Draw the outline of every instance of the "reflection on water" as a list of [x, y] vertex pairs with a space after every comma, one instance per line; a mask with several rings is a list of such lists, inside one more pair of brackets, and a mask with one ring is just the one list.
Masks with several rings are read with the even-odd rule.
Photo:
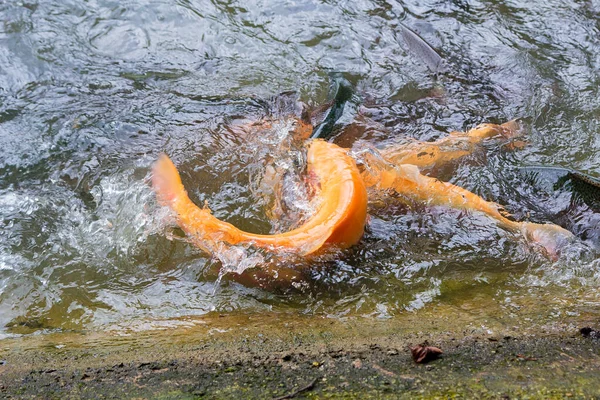
[[[43, 329], [106, 328], [219, 311], [289, 310], [335, 316], [362, 315], [383, 319], [438, 302], [461, 305], [473, 300], [500, 303], [506, 315], [513, 315], [519, 303], [532, 303], [542, 290], [559, 298], [540, 318], [593, 309], [600, 302], [593, 292], [599, 281], [600, 216], [562, 187], [539, 186], [524, 177], [519, 168], [528, 165], [566, 166], [600, 177], [599, 8], [596, 2], [437, 0], [403, 2], [370, 0], [346, 2], [216, 1], [66, 1], [13, 1], [0, 4], [0, 322], [0, 332], [27, 332]], [[157, 207], [147, 181], [149, 168], [160, 152], [168, 152], [178, 166], [194, 201], [208, 201], [215, 215], [250, 231], [263, 232], [287, 227], [307, 212], [305, 195], [291, 198], [281, 219], [273, 220], [265, 164], [286, 170], [288, 192], [297, 194], [302, 182], [302, 148], [285, 144], [286, 115], [299, 113], [294, 103], [274, 96], [293, 89], [310, 108], [325, 102], [331, 72], [339, 72], [354, 85], [358, 99], [354, 112], [342, 115], [345, 147], [362, 140], [376, 146], [399, 142], [408, 137], [431, 140], [486, 122], [501, 122], [520, 117], [525, 123], [528, 145], [512, 151], [494, 143], [437, 175], [503, 205], [518, 218], [558, 222], [582, 238], [555, 263], [550, 263], [480, 216], [438, 208], [410, 207], [374, 198], [369, 227], [362, 242], [333, 261], [314, 262], [311, 285], [301, 290], [273, 293], [217, 281], [218, 262], [176, 237], [165, 211]], [[399, 34], [399, 20], [417, 31], [445, 57], [448, 71], [437, 77], [405, 47]], [[271, 116], [279, 128], [244, 136], [237, 127]]]

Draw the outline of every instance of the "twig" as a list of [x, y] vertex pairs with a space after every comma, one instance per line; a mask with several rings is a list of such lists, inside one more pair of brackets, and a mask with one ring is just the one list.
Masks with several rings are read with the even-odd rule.
[[393, 372], [383, 368], [377, 364], [373, 364], [372, 366], [373, 368], [374, 369], [382, 374], [387, 376], [390, 377], [395, 377], [398, 375]]
[[316, 383], [320, 378], [321, 377], [316, 377], [307, 385], [289, 394], [282, 396], [274, 398], [273, 400], [282, 400], [289, 399], [293, 398], [302, 393], [313, 389]]

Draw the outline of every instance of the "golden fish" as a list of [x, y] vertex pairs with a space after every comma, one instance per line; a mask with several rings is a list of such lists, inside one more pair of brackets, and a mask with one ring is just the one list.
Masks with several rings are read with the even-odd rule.
[[472, 192], [447, 182], [442, 181], [421, 174], [417, 166], [408, 164], [395, 165], [384, 158], [379, 158], [366, 152], [365, 159], [367, 166], [364, 170], [362, 175], [366, 186], [386, 191], [391, 189], [407, 199], [432, 206], [442, 206], [457, 209], [480, 212], [494, 219], [500, 227], [517, 234], [522, 234], [527, 241], [536, 246], [540, 246], [547, 255], [553, 259], [557, 258], [559, 250], [565, 243], [573, 238], [573, 234], [557, 225], [553, 224], [540, 224], [528, 222], [512, 221], [499, 204], [487, 201]]
[[355, 162], [345, 150], [333, 144], [320, 140], [312, 140], [309, 145], [307, 159], [308, 174], [315, 177], [317, 182], [316, 193], [312, 201], [316, 204], [316, 211], [302, 226], [287, 232], [270, 235], [255, 234], [243, 231], [213, 216], [208, 208], [200, 208], [190, 200], [174, 165], [165, 154], [154, 164], [152, 182], [160, 203], [169, 207], [175, 212], [178, 224], [186, 233], [195, 245], [209, 252], [214, 251], [220, 242], [231, 245], [244, 244], [251, 244], [259, 247], [290, 252], [304, 256], [318, 252], [326, 245], [338, 248], [347, 248], [357, 243], [363, 234], [367, 213], [367, 195], [365, 187]]
[[499, 137], [510, 138], [514, 137], [519, 129], [518, 124], [513, 120], [501, 125], [489, 124], [482, 124], [467, 132], [451, 132], [449, 136], [438, 140], [434, 142], [425, 142], [415, 140], [405, 144], [389, 146], [381, 151], [382, 155], [389, 161], [396, 165], [407, 164], [414, 165], [420, 168], [428, 168], [434, 166], [438, 166], [443, 163], [448, 163], [473, 153], [484, 140], [498, 136]]

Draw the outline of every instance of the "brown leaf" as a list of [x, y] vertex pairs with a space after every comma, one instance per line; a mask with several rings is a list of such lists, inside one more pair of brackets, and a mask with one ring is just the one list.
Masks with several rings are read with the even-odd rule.
[[411, 352], [413, 360], [417, 363], [426, 363], [433, 360], [437, 359], [443, 352], [442, 350], [438, 348], [433, 346], [429, 346], [427, 342], [421, 344], [411, 348]]

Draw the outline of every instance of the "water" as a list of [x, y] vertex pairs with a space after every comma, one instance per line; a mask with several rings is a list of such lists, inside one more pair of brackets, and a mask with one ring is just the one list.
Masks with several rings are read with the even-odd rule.
[[[117, 329], [156, 324], [209, 313], [277, 311], [335, 317], [391, 318], [440, 304], [471, 309], [482, 318], [520, 318], [519, 309], [529, 304], [540, 321], [553, 321], [565, 315], [598, 315], [600, 270], [600, 217], [565, 191], [533, 187], [518, 171], [524, 165], [567, 166], [598, 177], [600, 173], [600, 55], [600, 4], [596, 1], [537, 1], [413, 0], [405, 3], [378, 1], [196, 1], [180, 0], [110, 1], [0, 1], [0, 335], [59, 330]], [[298, 196], [303, 152], [287, 153], [285, 129], [295, 103], [276, 96], [291, 89], [311, 108], [325, 102], [332, 72], [339, 72], [355, 86], [358, 112], [342, 116], [345, 131], [338, 143], [349, 147], [359, 139], [377, 147], [411, 137], [429, 141], [483, 123], [523, 119], [528, 145], [510, 152], [501, 143], [491, 142], [481, 151], [438, 173], [440, 177], [504, 205], [519, 218], [560, 223], [581, 237], [557, 262], [549, 262], [482, 217], [438, 208], [408, 207], [374, 196], [370, 208], [371, 220], [363, 242], [332, 260], [314, 262], [311, 285], [300, 289], [271, 292], [218, 280], [218, 261], [187, 244], [169, 225], [167, 212], [156, 205], [148, 180], [149, 167], [161, 152], [167, 152], [178, 166], [192, 198], [200, 204], [207, 200], [215, 215], [248, 230], [264, 233], [289, 226], [307, 212], [305, 196]], [[288, 173], [291, 196], [285, 219], [270, 220], [263, 166], [274, 162]], [[419, 33], [443, 56], [448, 71], [435, 77], [401, 40], [399, 20]], [[234, 127], [271, 115], [279, 125], [263, 135], [244, 136]]]

